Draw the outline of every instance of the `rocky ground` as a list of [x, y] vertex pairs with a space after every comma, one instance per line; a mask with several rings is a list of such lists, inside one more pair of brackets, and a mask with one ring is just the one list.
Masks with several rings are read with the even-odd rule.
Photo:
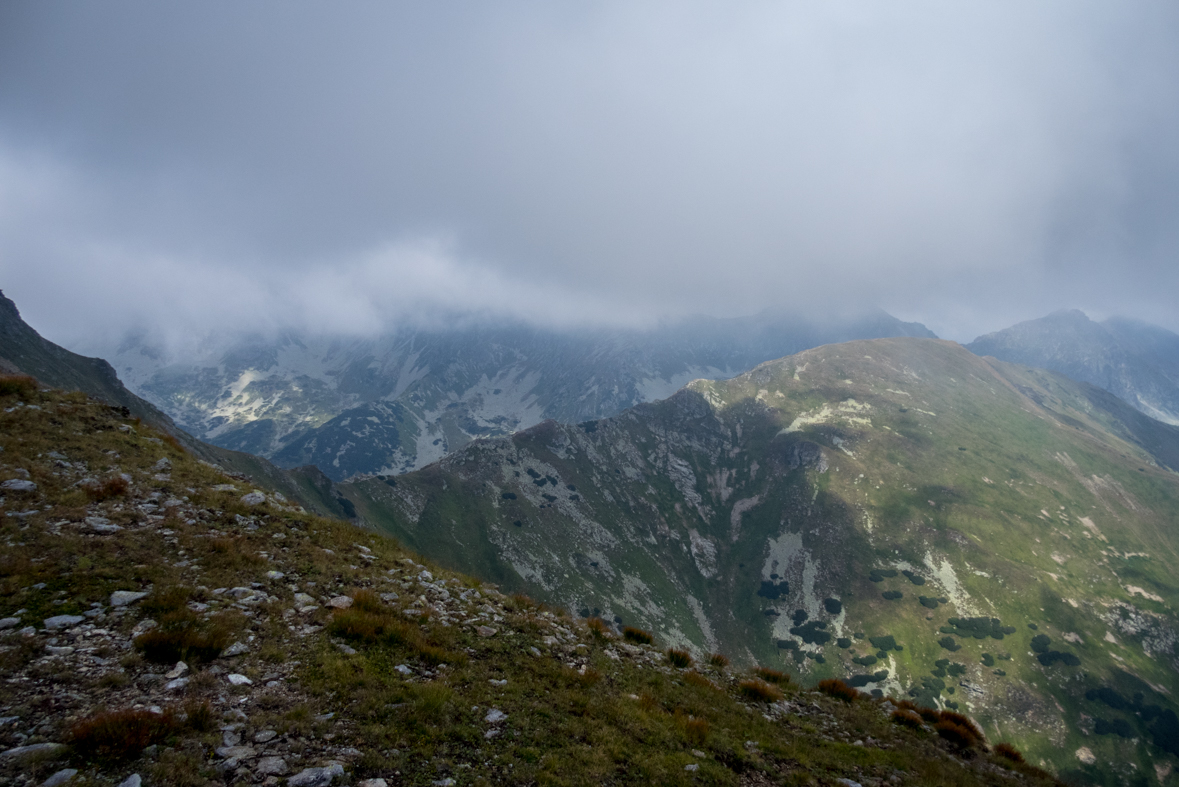
[[845, 702], [766, 672], [770, 684], [717, 662], [699, 666], [569, 616], [418, 561], [389, 540], [355, 526], [308, 515], [287, 501], [188, 457], [178, 445], [102, 403], [9, 380], [0, 389], [0, 785], [118, 784], [123, 785], [285, 784], [302, 787], [336, 784], [623, 784], [1004, 784], [1052, 782], [1046, 774], [989, 753], [984, 745], [956, 746], [925, 725], [910, 730], [890, 721], [894, 705], [860, 696]]

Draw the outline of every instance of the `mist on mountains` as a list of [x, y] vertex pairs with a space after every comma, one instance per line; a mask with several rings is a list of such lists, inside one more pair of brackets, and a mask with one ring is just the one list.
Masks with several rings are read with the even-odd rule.
[[748, 315], [770, 306], [821, 313], [877, 306], [960, 341], [1066, 306], [1101, 315], [1125, 312], [1174, 329], [1179, 157], [1178, 10], [1169, 3], [805, 4], [599, 4], [585, 9], [537, 4], [326, 6], [264, 3], [188, 6], [110, 3], [65, 7], [17, 1], [0, 9], [0, 275], [31, 321], [49, 337], [70, 344], [139, 327], [183, 337], [215, 331], [381, 333], [394, 324], [443, 322], [472, 313], [554, 327], [646, 325], [683, 314]]

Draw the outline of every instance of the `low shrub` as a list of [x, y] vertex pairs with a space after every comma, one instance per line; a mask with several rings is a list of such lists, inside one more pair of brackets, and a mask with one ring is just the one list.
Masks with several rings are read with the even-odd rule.
[[164, 742], [174, 732], [177, 725], [172, 713], [157, 714], [143, 709], [127, 709], [116, 711], [99, 713], [77, 722], [71, 728], [68, 737], [75, 752], [85, 759], [104, 761], [123, 761], [135, 758], [148, 746]]
[[1021, 764], [1025, 762], [1023, 755], [1015, 747], [1008, 743], [1004, 742], [998, 744], [993, 748], [996, 755], [1012, 762]]
[[779, 671], [759, 666], [753, 670], [754, 674], [765, 681], [778, 685], [785, 685], [789, 684], [791, 679], [789, 674]]
[[860, 696], [860, 692], [853, 688], [843, 681], [838, 679], [827, 679], [817, 683], [817, 689], [822, 692], [834, 698], [850, 703], [855, 701]]
[[676, 668], [684, 669], [690, 667], [693, 662], [691, 655], [687, 651], [675, 649], [669, 649], [666, 653], [669, 663]]
[[742, 680], [738, 685], [738, 692], [747, 699], [759, 702], [774, 702], [782, 698], [782, 693], [774, 686], [760, 679]]
[[924, 726], [924, 722], [921, 716], [917, 713], [908, 709], [898, 709], [893, 711], [890, 717], [891, 721], [899, 725], [915, 729], [920, 729]]
[[653, 637], [650, 633], [636, 627], [628, 626], [623, 629], [623, 636], [626, 641], [637, 644], [646, 644], [648, 645], [653, 643]]
[[25, 375], [0, 375], [0, 396], [16, 395], [25, 398], [31, 397], [38, 390], [38, 383], [35, 378]]
[[708, 663], [713, 667], [720, 669], [726, 668], [730, 663], [729, 658], [722, 654], [718, 653], [714, 653], [709, 656]]

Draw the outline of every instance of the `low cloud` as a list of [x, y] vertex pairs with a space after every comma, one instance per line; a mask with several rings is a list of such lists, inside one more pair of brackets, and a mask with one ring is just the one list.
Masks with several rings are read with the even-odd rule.
[[1135, 315], [1179, 330], [1172, 293], [1179, 290], [1179, 12], [1172, 3], [765, 3], [356, 5], [346, 10], [296, 2], [177, 6], [112, 3], [60, 7], [33, 2], [8, 4], [0, 25], [0, 285], [47, 336], [72, 344], [141, 327], [176, 335], [290, 328], [370, 333], [407, 321], [443, 324], [470, 313], [561, 327], [646, 324], [664, 315], [747, 314], [769, 306], [824, 312], [878, 305], [960, 340], [1062, 307]]

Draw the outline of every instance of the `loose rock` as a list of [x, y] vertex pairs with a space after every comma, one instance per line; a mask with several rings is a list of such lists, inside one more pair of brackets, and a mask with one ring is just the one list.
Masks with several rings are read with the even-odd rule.
[[69, 768], [58, 771], [52, 775], [42, 783], [42, 787], [57, 787], [71, 780], [79, 772], [75, 769], [67, 769]]
[[7, 491], [32, 492], [37, 489], [37, 485], [33, 482], [21, 479], [11, 479], [0, 484], [0, 489]]
[[305, 769], [288, 780], [288, 787], [327, 787], [336, 777], [343, 776], [344, 772], [343, 768], [338, 762], [324, 767]]
[[148, 595], [146, 592], [124, 591], [116, 591], [111, 594], [110, 603], [111, 607], [122, 607], [136, 602], [144, 598]]
[[266, 497], [264, 493], [258, 491], [254, 491], [245, 495], [241, 499], [242, 503], [248, 506], [255, 506], [266, 502]]
[[44, 627], [49, 630], [54, 630], [71, 627], [77, 625], [85, 620], [84, 616], [66, 615], [61, 615], [48, 618], [43, 621]]

